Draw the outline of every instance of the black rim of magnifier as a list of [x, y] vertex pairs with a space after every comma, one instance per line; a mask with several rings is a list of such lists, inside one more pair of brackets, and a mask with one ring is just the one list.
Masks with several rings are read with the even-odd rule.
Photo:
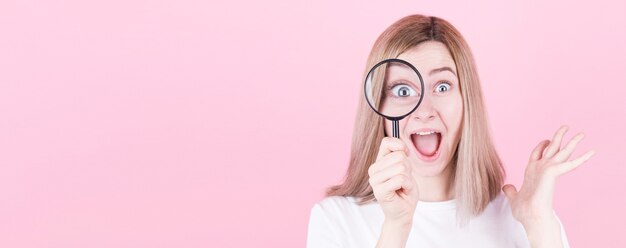
[[[398, 121], [409, 115], [417, 109], [421, 103], [423, 99], [424, 95], [424, 84], [422, 76], [419, 72], [413, 65], [406, 61], [399, 59], [391, 58], [393, 59], [387, 59], [380, 62], [373, 66], [370, 70], [366, 76], [364, 86], [364, 92], [368, 105], [378, 114], [389, 120], [393, 121], [393, 125], [398, 125], [397, 121]], [[367, 93], [367, 81], [373, 71], [378, 67], [389, 62], [398, 62], [406, 65], [410, 67], [418, 76], [420, 81], [421, 87], [420, 98], [414, 109], [405, 114], [401, 116], [389, 116], [385, 115], [378, 111], [371, 103]], [[399, 128], [393, 129], [398, 130]]]

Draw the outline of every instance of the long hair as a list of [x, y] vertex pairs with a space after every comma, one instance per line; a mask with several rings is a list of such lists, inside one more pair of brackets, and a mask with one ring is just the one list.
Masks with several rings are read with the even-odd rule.
[[[426, 41], [437, 41], [443, 43], [448, 49], [456, 65], [463, 103], [463, 113], [462, 128], [460, 140], [449, 165], [454, 169], [450, 181], [454, 186], [457, 205], [457, 220], [462, 225], [481, 213], [492, 200], [497, 197], [502, 187], [505, 176], [504, 168], [492, 142], [481, 88], [473, 56], [468, 45], [458, 30], [448, 22], [440, 18], [420, 15], [410, 15], [399, 20], [386, 29], [377, 39], [369, 55], [363, 75], [364, 80], [369, 69], [378, 62], [390, 58], [396, 58], [404, 52]], [[360, 205], [376, 200], [368, 180], [368, 168], [375, 162], [381, 141], [384, 136], [384, 119], [371, 110], [361, 90], [360, 94], [352, 141], [350, 161], [343, 183], [328, 188], [326, 196], [352, 196], [357, 198]]]

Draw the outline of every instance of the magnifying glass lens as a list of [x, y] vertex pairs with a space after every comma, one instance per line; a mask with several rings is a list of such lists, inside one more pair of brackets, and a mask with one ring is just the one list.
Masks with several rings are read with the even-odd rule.
[[415, 110], [419, 104], [422, 94], [422, 81], [417, 71], [405, 62], [401, 62], [397, 60], [393, 60], [380, 63], [369, 71], [365, 81], [365, 92], [367, 100], [371, 107], [378, 113], [389, 119], [401, 118], [409, 114]]

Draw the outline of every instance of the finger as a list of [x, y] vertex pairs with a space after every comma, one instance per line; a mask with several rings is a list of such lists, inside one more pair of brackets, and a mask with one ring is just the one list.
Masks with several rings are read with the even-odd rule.
[[544, 152], [542, 157], [546, 157], [549, 158], [553, 156], [557, 151], [559, 151], [561, 145], [561, 141], [564, 135], [567, 131], [569, 127], [565, 125], [563, 125], [557, 131], [554, 136], [553, 139], [550, 144]]
[[408, 170], [404, 164], [402, 163], [397, 163], [393, 165], [392, 165], [377, 172], [372, 175], [370, 175], [369, 181], [371, 185], [376, 185], [384, 182], [388, 180], [394, 176], [399, 174], [406, 173]]
[[382, 198], [378, 200], [390, 201], [393, 200], [396, 195], [397, 195], [396, 191], [402, 188], [402, 185], [409, 179], [406, 175], [402, 174], [400, 174], [393, 177], [387, 181], [379, 185], [373, 190], [376, 191], [378, 196]]
[[402, 188], [408, 191], [414, 190], [416, 185], [415, 181], [410, 179], [413, 177], [407, 176], [409, 180], [404, 181], [402, 185]]
[[575, 159], [562, 164], [558, 165], [555, 170], [557, 173], [557, 175], [562, 175], [575, 169], [589, 159], [595, 154], [595, 150], [591, 150]]
[[412, 198], [410, 197], [418, 195], [416, 193], [417, 189], [416, 188], [417, 186], [415, 180], [411, 177], [409, 176], [408, 178], [409, 180], [404, 181], [401, 187], [402, 190], [399, 193], [400, 196], [405, 199], [417, 199], [416, 197]]
[[517, 191], [514, 185], [510, 184], [506, 184], [508, 185], [504, 185], [504, 186], [502, 189], [504, 192], [506, 196], [509, 200], [509, 202], [513, 200], [517, 195]]
[[399, 163], [405, 160], [406, 160], [407, 156], [405, 152], [403, 151], [397, 151], [390, 153], [383, 157], [379, 159], [373, 164], [372, 164], [368, 170], [368, 174], [371, 175], [375, 174], [380, 171], [394, 164]]
[[568, 161], [566, 160], [570, 157], [578, 143], [584, 138], [584, 134], [583, 133], [579, 133], [569, 141], [567, 145], [560, 151], [556, 154], [555, 153], [554, 159], [559, 162], [564, 161]]
[[531, 154], [531, 161], [533, 160], [537, 160], [541, 159], [542, 152], [543, 152], [550, 142], [549, 140], [543, 140], [536, 146]]
[[[419, 190], [417, 187], [417, 182], [416, 182], [414, 177], [412, 176], [409, 178], [412, 179], [407, 182], [407, 184], [410, 184], [404, 189], [409, 189], [406, 192], [407, 197], [411, 199], [416, 200], [419, 198]], [[404, 188], [404, 186], [402, 187]]]
[[381, 142], [377, 156], [377, 160], [385, 156], [386, 155], [395, 151], [404, 151], [408, 152], [406, 146], [403, 141], [397, 138], [389, 137], [384, 137]]

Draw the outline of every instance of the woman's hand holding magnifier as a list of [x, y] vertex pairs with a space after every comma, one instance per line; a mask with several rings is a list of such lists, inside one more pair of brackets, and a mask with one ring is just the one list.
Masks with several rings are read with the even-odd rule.
[[403, 141], [397, 138], [385, 137], [381, 143], [377, 157], [376, 162], [370, 166], [368, 171], [369, 177], [369, 182], [373, 190], [373, 192], [383, 211], [385, 216], [385, 221], [383, 225], [381, 236], [379, 240], [379, 246], [390, 247], [403, 247], [409, 234], [418, 198], [418, 190], [416, 182], [412, 174], [412, 169], [407, 157], [407, 148]]

